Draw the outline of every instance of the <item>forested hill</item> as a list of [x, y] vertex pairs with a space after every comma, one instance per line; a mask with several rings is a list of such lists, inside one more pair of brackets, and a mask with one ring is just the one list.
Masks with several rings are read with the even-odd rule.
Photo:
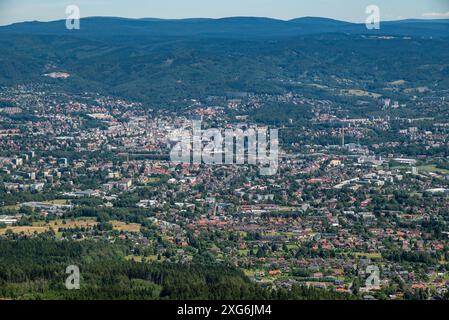
[[[367, 30], [364, 25], [319, 18], [304, 18], [287, 21], [259, 18], [242, 18], [173, 20], [106, 18], [88, 18], [81, 20], [81, 30], [66, 30], [65, 21], [20, 23], [0, 28], [0, 85], [8, 86], [27, 83], [48, 83], [54, 90], [103, 93], [139, 101], [154, 106], [168, 106], [190, 99], [202, 99], [212, 96], [224, 96], [230, 92], [281, 94], [288, 92], [310, 93], [314, 97], [326, 95], [333, 99], [342, 90], [363, 90], [380, 94], [390, 94], [388, 84], [399, 80], [407, 85], [406, 89], [430, 86], [436, 90], [449, 87], [449, 41], [441, 37], [449, 36], [449, 20], [410, 20], [381, 23], [381, 30]], [[54, 79], [44, 76], [52, 72], [66, 72], [70, 78]], [[398, 35], [386, 37], [379, 34]]]
[[329, 33], [366, 34], [428, 37], [449, 37], [449, 20], [444, 19], [438, 20], [416, 20], [390, 21], [382, 22], [380, 30], [367, 30], [365, 24], [357, 24], [323, 18], [307, 17], [286, 21], [267, 18], [245, 17], [237, 17], [217, 19], [188, 19], [174, 20], [152, 19], [130, 19], [110, 17], [91, 17], [81, 19], [81, 30], [66, 30], [65, 25], [65, 20], [46, 22], [30, 22], [18, 23], [7, 26], [0, 27], [0, 33], [62, 35], [68, 35], [94, 38], [125, 39], [127, 37], [213, 37], [245, 39], [294, 37], [299, 35]]
[[[449, 41], [420, 39], [414, 40], [365, 38], [359, 35], [310, 35], [290, 40], [264, 41], [252, 41], [224, 39], [205, 40], [201, 39], [155, 40], [144, 43], [135, 42], [129, 45], [114, 44], [74, 37], [35, 35], [0, 35], [0, 85], [10, 85], [33, 82], [50, 83], [55, 90], [99, 92], [156, 104], [167, 104], [171, 101], [194, 98], [201, 99], [210, 95], [221, 96], [229, 92], [282, 93], [292, 90], [291, 86], [302, 84], [297, 90], [318, 91], [315, 96], [323, 93], [312, 86], [316, 81], [329, 87], [348, 90], [359, 89], [381, 93], [386, 84], [398, 80], [403, 80], [411, 87], [427, 86], [431, 82], [434, 88], [449, 87]], [[50, 72], [67, 72], [72, 76], [67, 79], [52, 79], [42, 75]], [[350, 79], [349, 83], [338, 79]]]
[[[352, 296], [324, 290], [304, 287], [295, 287], [290, 291], [282, 289], [277, 290], [265, 289], [252, 282], [240, 271], [230, 266], [217, 264], [195, 264], [187, 265], [168, 263], [143, 263], [124, 260], [124, 256], [129, 252], [125, 246], [85, 241], [81, 243], [73, 241], [57, 242], [42, 237], [37, 239], [23, 239], [12, 241], [0, 239], [0, 299], [160, 299], [223, 299], [227, 300], [256, 299], [347, 299]], [[80, 271], [80, 290], [66, 290], [65, 280], [68, 276], [65, 271], [68, 265], [77, 265]]]

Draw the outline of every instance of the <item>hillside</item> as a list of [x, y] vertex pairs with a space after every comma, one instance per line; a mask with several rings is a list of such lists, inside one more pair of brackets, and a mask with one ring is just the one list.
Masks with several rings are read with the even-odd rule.
[[382, 22], [380, 30], [367, 30], [365, 24], [357, 24], [322, 18], [306, 17], [286, 21], [267, 18], [243, 17], [236, 17], [217, 19], [190, 19], [174, 20], [152, 19], [130, 19], [110, 17], [89, 17], [81, 20], [81, 30], [66, 30], [64, 20], [49, 22], [27, 22], [14, 24], [0, 28], [0, 33], [27, 34], [70, 35], [94, 38], [106, 38], [110, 39], [122, 36], [141, 37], [213, 37], [245, 39], [252, 38], [268, 38], [291, 37], [300, 35], [325, 33], [368, 34], [428, 37], [447, 37], [449, 33], [449, 20], [410, 20], [387, 22]]
[[[93, 18], [83, 19], [80, 31], [69, 31], [64, 28], [64, 21], [44, 23], [32, 22], [0, 27], [0, 84], [6, 85], [36, 81], [51, 83], [56, 88], [73, 91], [97, 91], [158, 104], [178, 100], [237, 92], [272, 93], [306, 89], [315, 94], [333, 94], [331, 90], [340, 89], [348, 90], [357, 89], [382, 93], [387, 83], [401, 80], [411, 87], [432, 84], [437, 89], [449, 86], [449, 45], [447, 40], [439, 38], [449, 26], [448, 20], [427, 21], [411, 20], [385, 23], [380, 31], [403, 34], [387, 38], [372, 34], [364, 26], [320, 18], [304, 18], [288, 21], [243, 17], [222, 19], [157, 20], [153, 19]], [[70, 78], [56, 79], [42, 76], [52, 72], [67, 72]], [[330, 90], [316, 90], [317, 84]], [[406, 34], [418, 34], [411, 37], [405, 37]], [[341, 30], [352, 30], [349, 34]], [[427, 34], [423, 39], [419, 34]]]

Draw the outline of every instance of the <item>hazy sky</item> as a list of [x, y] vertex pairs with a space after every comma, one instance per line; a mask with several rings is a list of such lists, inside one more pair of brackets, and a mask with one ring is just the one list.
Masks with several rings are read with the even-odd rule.
[[259, 16], [288, 19], [306, 16], [313, 16], [328, 17], [342, 20], [362, 22], [366, 20], [365, 8], [369, 5], [376, 5], [380, 7], [382, 20], [393, 20], [407, 18], [449, 18], [449, 0], [0, 0], [0, 25], [8, 24], [21, 21], [38, 20], [42, 21], [62, 19], [66, 18], [65, 9], [68, 5], [78, 5], [82, 17], [93, 16], [116, 16], [138, 18], [146, 17], [167, 18], [207, 17], [252, 16]]

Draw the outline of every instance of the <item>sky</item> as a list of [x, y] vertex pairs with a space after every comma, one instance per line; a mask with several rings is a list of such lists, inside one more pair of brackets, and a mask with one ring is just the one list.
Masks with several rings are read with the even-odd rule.
[[236, 16], [256, 16], [276, 18], [285, 20], [307, 16], [315, 16], [355, 22], [364, 22], [368, 16], [365, 12], [367, 5], [376, 5], [380, 8], [381, 20], [396, 20], [408, 18], [449, 18], [449, 0], [0, 0], [0, 25], [5, 25], [17, 22], [38, 20], [43, 21], [66, 19], [66, 6], [71, 5], [77, 5], [80, 9], [81, 17], [96, 16], [116, 16], [134, 18], [167, 18], [171, 19], [204, 17], [213, 18]]

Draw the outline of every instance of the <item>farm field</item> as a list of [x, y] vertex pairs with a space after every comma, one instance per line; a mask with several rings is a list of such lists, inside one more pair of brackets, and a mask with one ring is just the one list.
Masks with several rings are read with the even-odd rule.
[[[5, 234], [9, 230], [16, 234], [20, 234], [31, 235], [35, 233], [44, 233], [52, 230], [57, 234], [60, 228], [68, 229], [83, 228], [90, 229], [95, 227], [98, 223], [95, 219], [91, 218], [79, 218], [81, 219], [66, 220], [60, 219], [47, 222], [43, 221], [36, 222], [31, 226], [8, 226], [4, 228], [0, 228], [0, 234]], [[140, 232], [140, 225], [133, 223], [127, 224], [127, 223], [115, 220], [110, 221], [110, 222], [114, 230], [126, 232]]]

